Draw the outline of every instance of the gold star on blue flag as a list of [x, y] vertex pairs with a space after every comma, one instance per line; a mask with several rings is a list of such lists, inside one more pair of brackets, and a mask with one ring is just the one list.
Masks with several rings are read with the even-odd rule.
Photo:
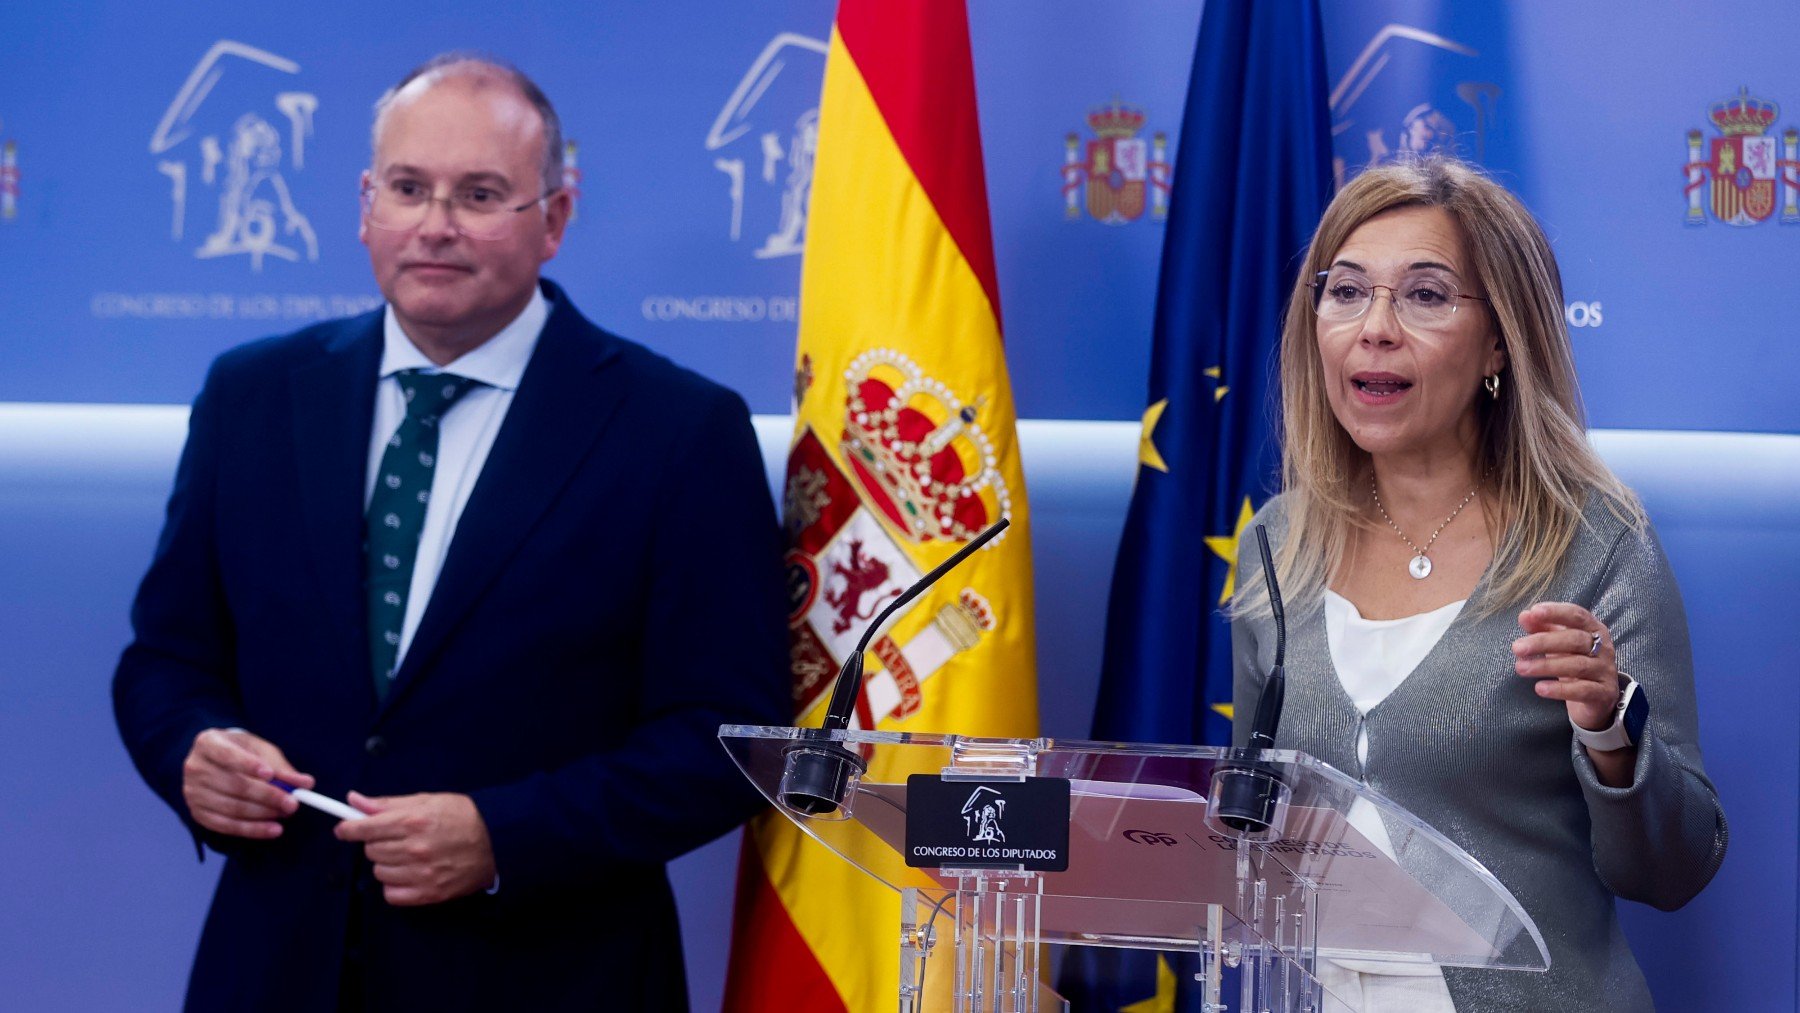
[[1155, 429], [1168, 405], [1168, 401], [1165, 397], [1149, 406], [1143, 415], [1139, 449], [1139, 460], [1142, 465], [1166, 473], [1170, 470], [1154, 442]]
[[1249, 527], [1255, 511], [1249, 497], [1245, 496], [1237, 518], [1230, 534], [1204, 537], [1203, 541], [1212, 552], [1227, 564], [1227, 571], [1218, 603], [1224, 606], [1234, 594], [1238, 553], [1242, 537]]

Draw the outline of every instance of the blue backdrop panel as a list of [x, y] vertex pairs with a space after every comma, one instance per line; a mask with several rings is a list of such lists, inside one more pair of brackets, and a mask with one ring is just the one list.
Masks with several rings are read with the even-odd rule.
[[[442, 49], [483, 45], [526, 66], [561, 105], [581, 212], [553, 272], [598, 320], [738, 387], [758, 411], [785, 411], [829, 0], [733, 5], [699, 1], [500, 9], [461, 2], [419, 13], [334, 0], [302, 5], [198, 5], [178, 16], [165, 7], [95, 0], [85, 5], [15, 4], [0, 35], [0, 140], [17, 175], [0, 226], [0, 400], [188, 401], [210, 356], [234, 343], [373, 304], [376, 294], [356, 239], [356, 175], [367, 164], [369, 105], [405, 68]], [[1800, 6], [1769, 0], [1702, 17], [1673, 0], [1648, 0], [1623, 17], [1612, 3], [1452, 5], [1436, 0], [1324, 4], [1336, 148], [1343, 173], [1404, 151], [1450, 146], [1491, 166], [1543, 217], [1563, 261], [1567, 307], [1595, 425], [1800, 432], [1800, 412], [1780, 379], [1800, 371], [1800, 345], [1786, 338], [1778, 313], [1785, 282], [1800, 268], [1800, 129]], [[1201, 0], [1135, 4], [986, 0], [970, 13], [1003, 307], [1020, 411], [1029, 417], [1133, 419], [1142, 411], [1162, 217], [1157, 203], [1172, 160]], [[1141, 144], [1141, 160], [1099, 166], [1092, 150]], [[1121, 198], [1098, 209], [1093, 186]]]

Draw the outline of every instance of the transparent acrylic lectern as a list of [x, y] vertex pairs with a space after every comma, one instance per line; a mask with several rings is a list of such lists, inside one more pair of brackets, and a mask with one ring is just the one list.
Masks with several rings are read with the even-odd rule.
[[[1475, 859], [1407, 811], [1321, 761], [1293, 751], [1264, 751], [1252, 761], [1227, 749], [1043, 739], [1010, 740], [923, 734], [726, 725], [719, 737], [741, 770], [781, 812], [815, 840], [901, 895], [899, 1009], [1050, 1013], [1068, 1008], [1041, 980], [1038, 942], [1192, 952], [1198, 959], [1197, 985], [1212, 1011], [1317, 1011], [1328, 994], [1350, 1010], [1358, 1005], [1332, 984], [1355, 972], [1414, 973], [1440, 966], [1541, 971], [1550, 963], [1541, 934], [1508, 890]], [[1032, 872], [1004, 846], [1009, 824], [1023, 828], [1019, 806], [1005, 809], [1009, 786], [1029, 780], [1067, 792], [1066, 869]], [[933, 828], [970, 847], [913, 846], [915, 866], [907, 864], [909, 776], [972, 790], [961, 815]], [[1267, 828], [1237, 829], [1220, 815], [1220, 801], [1244, 777], [1275, 786]], [[827, 813], [793, 792], [796, 768], [821, 757], [843, 762], [837, 787], [843, 803]], [[951, 942], [948, 967], [939, 941]], [[922, 801], [929, 783], [913, 783]], [[954, 855], [998, 856], [974, 862]]]

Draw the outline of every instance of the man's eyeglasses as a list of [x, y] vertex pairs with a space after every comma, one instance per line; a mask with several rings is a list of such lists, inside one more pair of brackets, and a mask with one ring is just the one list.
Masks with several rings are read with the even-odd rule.
[[1486, 297], [1462, 294], [1450, 277], [1436, 271], [1416, 271], [1405, 276], [1394, 286], [1374, 284], [1358, 272], [1342, 268], [1317, 273], [1313, 285], [1316, 312], [1321, 320], [1334, 323], [1357, 320], [1368, 312], [1378, 290], [1386, 290], [1395, 315], [1404, 326], [1420, 330], [1437, 330], [1450, 326], [1462, 300], [1488, 301]]
[[537, 197], [515, 206], [507, 203], [502, 193], [490, 187], [470, 186], [456, 190], [449, 197], [435, 197], [425, 185], [409, 180], [395, 180], [387, 183], [366, 185], [361, 192], [364, 213], [370, 225], [385, 231], [405, 232], [418, 228], [425, 220], [433, 204], [444, 203], [450, 224], [465, 237], [476, 240], [494, 240], [504, 235], [514, 215], [543, 204], [561, 189], [554, 187]]

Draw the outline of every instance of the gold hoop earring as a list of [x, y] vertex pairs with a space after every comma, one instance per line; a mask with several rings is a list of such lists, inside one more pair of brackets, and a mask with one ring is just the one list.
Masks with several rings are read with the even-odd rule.
[[1497, 372], [1483, 378], [1482, 384], [1493, 400], [1497, 400], [1499, 396], [1501, 385], [1501, 375]]

